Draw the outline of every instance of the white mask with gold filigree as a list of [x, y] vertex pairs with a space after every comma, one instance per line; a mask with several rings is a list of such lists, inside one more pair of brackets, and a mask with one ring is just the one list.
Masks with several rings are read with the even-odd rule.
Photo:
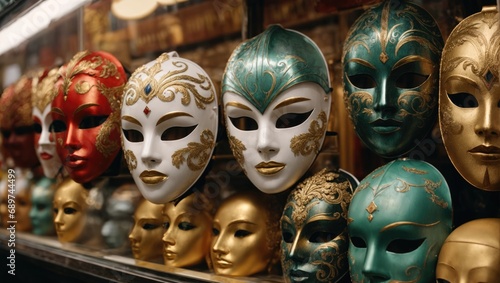
[[163, 54], [154, 61], [150, 62], [139, 68], [134, 72], [125, 87], [121, 110], [122, 140], [124, 153], [130, 172], [142, 195], [148, 200], [157, 204], [169, 202], [179, 197], [197, 181], [208, 164], [214, 149], [218, 120], [217, 98], [215, 89], [212, 82], [205, 71], [192, 61], [178, 57], [176, 51]]
[[291, 87], [278, 95], [262, 113], [249, 101], [243, 97], [232, 92], [224, 93], [223, 100], [228, 134], [230, 143], [233, 153], [252, 183], [260, 190], [265, 193], [279, 193], [289, 188], [304, 175], [316, 157], [321, 148], [326, 131], [331, 96], [326, 94], [319, 84], [311, 82], [304, 82]]

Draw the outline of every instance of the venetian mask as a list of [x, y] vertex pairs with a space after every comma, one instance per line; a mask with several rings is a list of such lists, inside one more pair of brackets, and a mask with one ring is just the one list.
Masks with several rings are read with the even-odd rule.
[[193, 62], [178, 56], [176, 52], [163, 54], [153, 61], [137, 69], [133, 74], [125, 87], [121, 109], [122, 140], [125, 158], [132, 176], [145, 199], [157, 204], [169, 202], [179, 197], [197, 181], [210, 161], [215, 145], [218, 121], [217, 95], [213, 84], [205, 71]]
[[55, 193], [53, 201], [54, 221], [55, 227], [59, 241], [64, 243], [67, 242], [81, 242], [84, 234], [84, 231], [87, 220], [88, 202], [89, 192], [81, 184], [77, 183], [71, 179], [68, 178], [60, 184]]
[[500, 61], [500, 26], [498, 22], [499, 16], [495, 7], [484, 8], [482, 12], [470, 16], [459, 23], [452, 32], [447, 40], [442, 57], [439, 111], [441, 131], [445, 147], [452, 163], [465, 180], [479, 189], [490, 191], [500, 191], [500, 126], [498, 122], [500, 118], [500, 85], [499, 81]]
[[384, 2], [367, 10], [352, 26], [345, 42], [342, 59], [344, 96], [347, 109], [358, 136], [367, 147], [382, 157], [391, 158], [403, 155], [415, 147], [433, 128], [437, 116], [439, 63], [443, 42], [438, 26], [431, 16], [422, 8], [407, 1], [393, 0]]
[[273, 25], [261, 34], [241, 44], [233, 53], [226, 67], [222, 82], [222, 95], [225, 120], [230, 146], [235, 157], [252, 183], [262, 192], [270, 194], [285, 191], [298, 181], [309, 168], [320, 150], [325, 136], [330, 109], [330, 83], [327, 64], [320, 50], [312, 40], [300, 33]]
[[215, 273], [218, 274], [232, 276], [248, 276], [259, 273], [268, 271], [278, 260], [277, 254], [279, 247], [279, 206], [273, 205], [266, 197], [256, 193], [250, 192], [237, 192], [223, 201], [221, 205], [218, 209], [213, 222], [213, 230], [214, 236], [210, 253], [210, 259]]
[[435, 268], [439, 251], [445, 239], [451, 231], [452, 225], [452, 208], [450, 192], [446, 181], [439, 171], [429, 164], [423, 161], [404, 159], [397, 159], [375, 170], [362, 180], [356, 190], [351, 201], [348, 213], [349, 220], [348, 231], [350, 239], [349, 250], [349, 257], [350, 273], [352, 282], [371, 282], [375, 281], [394, 282], [433, 282], [435, 278]]
[[170, 202], [165, 204], [162, 212], [164, 225], [163, 244], [163, 253], [165, 266], [173, 267], [185, 267], [198, 265], [202, 263], [209, 251], [211, 236], [212, 213], [198, 206], [198, 193], [193, 193], [177, 202]]
[[34, 138], [31, 100], [32, 90], [32, 78], [24, 76], [11, 88], [7, 88], [0, 99], [0, 112], [1, 119], [0, 124], [0, 128], [2, 132], [2, 141], [4, 149], [14, 162], [15, 166], [23, 168], [35, 168], [39, 163], [34, 146]]
[[29, 215], [31, 220], [32, 226], [32, 233], [36, 235], [54, 235], [55, 233], [53, 210], [54, 183], [54, 179], [48, 178], [41, 178], [35, 185], [32, 191], [31, 198], [31, 209]]
[[143, 200], [136, 209], [133, 217], [134, 219], [134, 226], [129, 236], [133, 257], [138, 260], [149, 261], [157, 261], [162, 259], [163, 253], [162, 244], [163, 229], [162, 213], [163, 205], [152, 203], [146, 200]]
[[57, 152], [70, 176], [74, 180], [79, 183], [87, 183], [102, 175], [111, 165], [120, 152], [120, 135], [119, 110], [120, 100], [126, 79], [126, 75], [119, 61], [110, 54], [103, 52], [90, 52], [84, 51], [76, 54], [59, 72], [59, 79], [62, 83], [58, 88], [58, 93], [51, 104], [52, 108], [51, 113], [53, 121], [53, 128], [55, 132]]
[[439, 283], [458, 283], [479, 282], [492, 283], [497, 282], [500, 278], [500, 218], [482, 218], [465, 223], [454, 230], [447, 238], [440, 251], [436, 271], [436, 281]]
[[52, 117], [50, 113], [51, 109], [51, 103], [57, 92], [57, 88], [55, 87], [57, 80], [57, 69], [52, 69], [46, 76], [39, 80], [34, 89], [32, 99], [33, 108], [32, 113], [34, 122], [35, 134], [34, 142], [37, 155], [43, 169], [44, 175], [49, 178], [55, 178], [62, 166], [62, 162], [57, 153], [56, 148], [55, 137], [50, 131], [52, 123]]
[[347, 255], [348, 248], [347, 221], [348, 206], [352, 195], [352, 189], [348, 180], [340, 175], [324, 169], [300, 183], [290, 194], [281, 219], [281, 230], [282, 234], [281, 249], [281, 258], [285, 282], [339, 282], [342, 278], [349, 279]]

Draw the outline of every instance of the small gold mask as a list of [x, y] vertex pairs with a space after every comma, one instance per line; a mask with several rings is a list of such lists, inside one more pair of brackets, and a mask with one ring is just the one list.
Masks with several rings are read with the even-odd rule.
[[136, 209], [134, 216], [134, 226], [129, 236], [132, 252], [135, 259], [146, 261], [162, 261], [162, 237], [163, 233], [162, 224], [162, 213], [163, 205], [154, 204], [146, 200], [143, 200]]
[[446, 240], [440, 251], [436, 271], [436, 276], [437, 282], [497, 282], [500, 277], [500, 218], [484, 218], [468, 222], [460, 226], [451, 233]]

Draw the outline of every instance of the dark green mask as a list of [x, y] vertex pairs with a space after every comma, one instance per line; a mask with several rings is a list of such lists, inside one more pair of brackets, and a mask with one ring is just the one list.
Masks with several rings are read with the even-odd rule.
[[365, 145], [380, 156], [392, 158], [403, 155], [415, 147], [419, 142], [434, 126], [437, 114], [439, 65], [443, 41], [438, 26], [432, 17], [423, 8], [404, 1], [384, 1], [383, 3], [368, 10], [354, 23], [345, 42], [342, 59], [343, 69], [344, 97], [349, 114], [358, 135]]

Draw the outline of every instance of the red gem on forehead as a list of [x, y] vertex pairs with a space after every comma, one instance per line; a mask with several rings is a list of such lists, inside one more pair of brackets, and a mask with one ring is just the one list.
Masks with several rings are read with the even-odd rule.
[[151, 111], [148, 107], [149, 106], [146, 106], [143, 111], [146, 116], [148, 116]]

